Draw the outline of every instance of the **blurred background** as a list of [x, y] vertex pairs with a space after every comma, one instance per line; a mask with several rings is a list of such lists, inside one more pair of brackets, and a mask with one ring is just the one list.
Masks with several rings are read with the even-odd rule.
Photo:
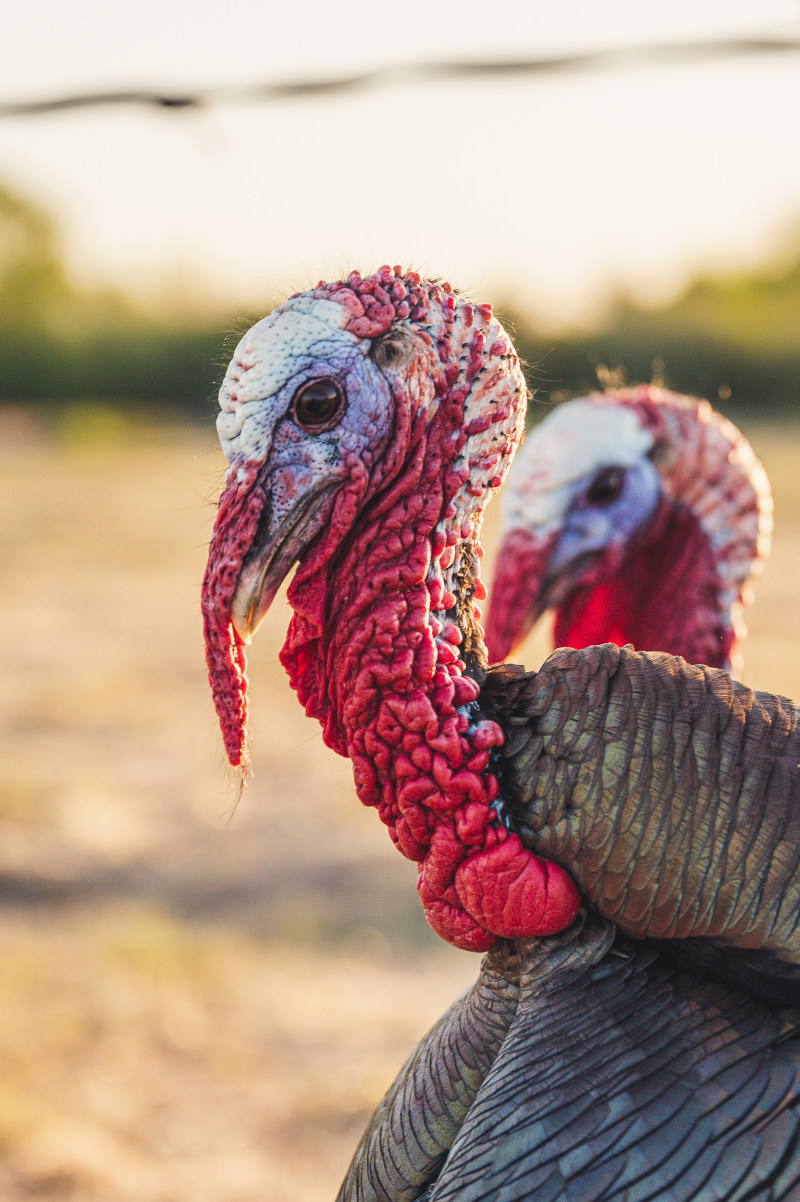
[[[145, 0], [125, 9], [93, 0], [47, 1], [6, 12], [0, 54], [0, 938], [0, 1197], [93, 1202], [314, 1202], [333, 1198], [367, 1116], [417, 1038], [476, 972], [476, 959], [436, 941], [420, 916], [412, 866], [398, 858], [376, 818], [356, 805], [348, 764], [329, 753], [291, 694], [277, 659], [289, 612], [279, 602], [251, 652], [254, 778], [237, 806], [206, 686], [198, 595], [224, 465], [214, 437], [215, 392], [237, 334], [289, 292], [351, 269], [398, 262], [443, 277], [500, 309], [529, 365], [534, 419], [558, 400], [616, 380], [653, 380], [709, 398], [744, 427], [771, 476], [776, 502], [775, 546], [749, 616], [744, 678], [753, 686], [800, 696], [797, 562], [800, 551], [800, 5], [794, 0], [678, 0], [657, 8], [629, 0], [426, 2], [282, 5], [230, 0], [223, 10], [179, 0]], [[549, 647], [547, 628], [532, 635], [522, 659], [535, 668]], [[490, 510], [486, 530], [489, 572], [498, 522]], [[368, 75], [352, 87], [317, 86]]]

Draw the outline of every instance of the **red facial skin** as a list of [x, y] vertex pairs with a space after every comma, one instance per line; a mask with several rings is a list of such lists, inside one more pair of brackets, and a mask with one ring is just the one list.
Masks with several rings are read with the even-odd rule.
[[[398, 849], [419, 864], [418, 889], [429, 923], [443, 938], [462, 948], [484, 951], [499, 938], [553, 933], [568, 926], [576, 916], [580, 896], [566, 871], [529, 853], [493, 807], [500, 789], [491, 765], [492, 749], [504, 742], [501, 728], [478, 713], [479, 688], [458, 652], [467, 639], [471, 657], [483, 658], [481, 634], [469, 596], [457, 599], [443, 589], [442, 578], [457, 553], [472, 564], [476, 598], [484, 594], [477, 576], [477, 529], [485, 493], [502, 483], [493, 465], [513, 449], [523, 402], [512, 349], [503, 338], [486, 347], [490, 308], [458, 304], [449, 287], [421, 284], [418, 277], [384, 269], [377, 276], [323, 285], [315, 293], [345, 305], [350, 315], [348, 330], [375, 339], [400, 318], [418, 323], [416, 334], [429, 349], [423, 374], [438, 401], [425, 410], [395, 381], [395, 422], [390, 446], [370, 473], [356, 462], [332, 503], [330, 521], [304, 553], [287, 595], [294, 611], [281, 659], [307, 712], [321, 720], [326, 743], [352, 760], [358, 798], [377, 809]], [[261, 507], [257, 475], [232, 467], [220, 507], [203, 591], [209, 673], [231, 762], [241, 763], [245, 739], [243, 651], [236, 638], [226, 637], [232, 594], [229, 577], [250, 546]], [[470, 397], [480, 389], [491, 390], [492, 406], [471, 419]], [[465, 444], [492, 427], [498, 437], [475, 443], [480, 453], [463, 460]], [[474, 498], [466, 522], [458, 520], [465, 499]]]
[[619, 568], [596, 585], [579, 585], [556, 610], [555, 637], [558, 645], [580, 648], [611, 641], [620, 646], [631, 643], [640, 650], [666, 651], [683, 657], [688, 662], [723, 668], [728, 664], [734, 637], [733, 626], [720, 611], [719, 595], [720, 587], [713, 551], [695, 516], [684, 509], [664, 503], [646, 538], [638, 541]]

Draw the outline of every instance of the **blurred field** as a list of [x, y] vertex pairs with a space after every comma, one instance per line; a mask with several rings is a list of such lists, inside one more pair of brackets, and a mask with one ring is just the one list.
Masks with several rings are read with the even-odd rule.
[[[476, 972], [476, 958], [446, 947], [426, 929], [416, 898], [413, 867], [397, 857], [377, 819], [354, 801], [349, 765], [323, 748], [317, 726], [304, 717], [276, 660], [288, 612], [279, 602], [251, 651], [254, 778], [236, 810], [205, 681], [197, 596], [223, 467], [212, 428], [146, 428], [107, 412], [75, 409], [34, 417], [9, 408], [0, 412], [0, 635], [2, 642], [0, 774], [0, 1198], [107, 1202], [314, 1202], [333, 1198], [367, 1116], [416, 1039]], [[797, 606], [800, 547], [800, 440], [797, 430], [765, 426], [748, 429], [773, 481], [778, 519], [773, 554], [749, 616], [744, 675], [751, 685], [800, 696], [800, 617]], [[547, 632], [538, 632], [522, 657], [532, 667], [541, 660]], [[489, 510], [489, 565], [497, 516]]]

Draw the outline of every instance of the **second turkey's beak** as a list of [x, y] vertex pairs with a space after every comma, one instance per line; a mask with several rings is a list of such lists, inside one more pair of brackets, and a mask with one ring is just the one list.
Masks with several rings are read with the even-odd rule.
[[513, 529], [505, 536], [498, 551], [494, 580], [489, 591], [489, 607], [486, 620], [486, 641], [490, 662], [500, 662], [522, 641], [548, 604], [543, 588], [552, 550], [553, 536], [540, 540], [524, 529]]
[[264, 510], [254, 542], [245, 556], [237, 581], [231, 607], [231, 623], [244, 643], [249, 643], [255, 631], [267, 612], [281, 584], [302, 554], [310, 539], [320, 529], [320, 522], [308, 520], [312, 512], [336, 486], [327, 481], [321, 481], [304, 494], [278, 522], [274, 521], [272, 499], [267, 493]]

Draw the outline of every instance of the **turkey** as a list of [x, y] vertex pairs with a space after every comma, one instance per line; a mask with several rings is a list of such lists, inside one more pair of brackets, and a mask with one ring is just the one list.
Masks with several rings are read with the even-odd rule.
[[299, 698], [332, 748], [351, 759], [359, 800], [377, 809], [399, 851], [418, 864], [418, 891], [431, 927], [455, 946], [488, 953], [476, 985], [427, 1035], [372, 1119], [340, 1194], [346, 1199], [785, 1198], [800, 1197], [800, 1058], [795, 1030], [800, 949], [797, 897], [800, 854], [800, 738], [795, 707], [785, 699], [752, 692], [717, 670], [613, 645], [556, 652], [537, 674], [507, 664], [489, 669], [475, 602], [482, 598], [479, 536], [484, 503], [502, 481], [521, 434], [527, 392], [512, 345], [488, 306], [469, 303], [444, 285], [387, 267], [296, 294], [243, 336], [221, 389], [218, 428], [229, 467], [211, 542], [202, 599], [210, 680], [229, 759], [246, 772], [245, 648], [292, 565], [298, 564], [288, 594], [293, 613], [281, 658]]
[[555, 644], [580, 648], [609, 641], [678, 654], [690, 662], [728, 668], [739, 665], [734, 643], [744, 635], [741, 612], [769, 550], [772, 527], [772, 500], [767, 476], [741, 432], [707, 403], [650, 385], [590, 395], [558, 406], [533, 431], [513, 464], [503, 499], [503, 531], [486, 624], [486, 640], [490, 661], [505, 659], [546, 608], [555, 608]]

